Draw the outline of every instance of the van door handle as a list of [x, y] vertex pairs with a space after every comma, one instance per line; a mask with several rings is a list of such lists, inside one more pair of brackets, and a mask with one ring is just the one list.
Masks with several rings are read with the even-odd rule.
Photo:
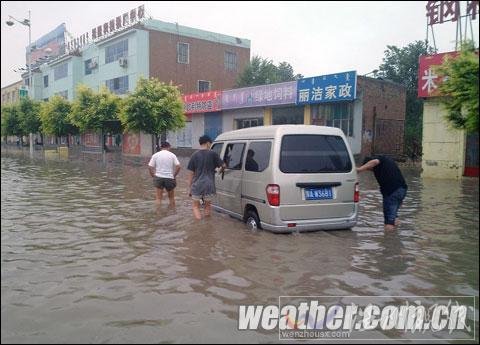
[[296, 183], [296, 186], [302, 188], [321, 187], [329, 187], [327, 186], [334, 187], [339, 186], [343, 183], [339, 182], [314, 182], [308, 183], [308, 182], [306, 183]]

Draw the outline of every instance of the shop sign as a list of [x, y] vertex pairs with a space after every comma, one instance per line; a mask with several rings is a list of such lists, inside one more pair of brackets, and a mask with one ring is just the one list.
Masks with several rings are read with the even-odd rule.
[[307, 78], [299, 79], [297, 82], [297, 104], [305, 104], [320, 103], [344, 101], [353, 101], [356, 97], [356, 86], [357, 76], [356, 71], [345, 72], [332, 74]]
[[289, 104], [295, 104], [297, 85], [297, 81], [292, 81], [290, 82], [279, 83], [229, 90], [222, 92], [222, 109], [231, 109], [253, 107], [259, 107]]

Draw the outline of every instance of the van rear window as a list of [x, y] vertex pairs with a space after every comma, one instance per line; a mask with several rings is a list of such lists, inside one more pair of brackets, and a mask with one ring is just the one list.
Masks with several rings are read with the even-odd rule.
[[327, 135], [284, 135], [282, 141], [280, 163], [280, 170], [285, 173], [346, 173], [352, 171], [352, 163], [345, 143], [341, 136]]

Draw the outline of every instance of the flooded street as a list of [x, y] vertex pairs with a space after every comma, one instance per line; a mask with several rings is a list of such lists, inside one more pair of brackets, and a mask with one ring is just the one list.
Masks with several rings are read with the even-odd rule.
[[154, 190], [146, 168], [132, 165], [31, 160], [20, 156], [1, 155], [1, 342], [107, 343], [214, 342], [277, 342], [277, 332], [238, 332], [238, 305], [243, 304], [278, 304], [278, 296], [335, 296], [358, 295], [393, 296], [470, 296], [479, 294], [479, 202], [478, 179], [452, 180], [422, 180], [417, 170], [403, 170], [410, 189], [400, 213], [401, 225], [396, 233], [384, 233], [380, 193], [372, 173], [360, 174], [361, 199], [358, 225], [352, 230], [279, 235], [263, 231], [252, 233], [239, 221], [217, 212], [209, 219], [198, 222], [193, 219], [190, 200], [186, 194], [186, 158], [181, 158], [182, 168], [176, 192], [176, 209], [169, 209], [166, 200], [158, 207], [154, 201]]

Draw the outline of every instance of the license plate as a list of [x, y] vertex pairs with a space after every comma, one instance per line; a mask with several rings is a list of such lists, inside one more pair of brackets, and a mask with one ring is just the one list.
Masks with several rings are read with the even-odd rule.
[[333, 199], [333, 194], [332, 187], [321, 187], [317, 188], [305, 189], [305, 199], [308, 200], [318, 200]]

